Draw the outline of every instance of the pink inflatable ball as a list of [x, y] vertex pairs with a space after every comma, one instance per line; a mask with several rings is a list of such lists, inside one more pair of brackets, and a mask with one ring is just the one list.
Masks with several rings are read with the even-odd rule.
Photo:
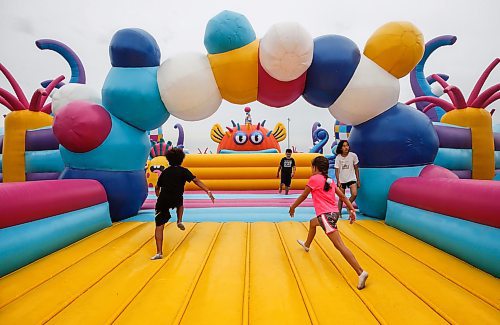
[[251, 108], [249, 107], [245, 107], [244, 111], [247, 113], [249, 113], [251, 110]]
[[430, 178], [442, 178], [455, 179], [459, 179], [459, 178], [456, 174], [449, 170], [443, 167], [435, 165], [427, 165], [427, 166], [423, 168], [419, 175], [419, 177]]
[[90, 151], [96, 148], [103, 143], [111, 131], [112, 123], [110, 114], [100, 105], [84, 101], [74, 101], [61, 108], [55, 116], [53, 128], [54, 133], [62, 146], [68, 150], [77, 153], [82, 153]]

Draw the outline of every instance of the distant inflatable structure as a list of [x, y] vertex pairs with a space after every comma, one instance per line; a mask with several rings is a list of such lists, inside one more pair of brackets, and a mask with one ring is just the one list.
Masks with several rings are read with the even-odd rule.
[[265, 128], [265, 120], [255, 125], [251, 124], [250, 109], [248, 106], [245, 110], [246, 114], [245, 123], [242, 125], [231, 120], [232, 127], [226, 127], [227, 131], [223, 130], [220, 124], [216, 124], [212, 127], [210, 136], [213, 141], [219, 144], [216, 152], [222, 154], [235, 153], [277, 153], [281, 152], [278, 142], [283, 141], [286, 137], [286, 128], [282, 123], [278, 123], [272, 131]]
[[[173, 147], [171, 140], [165, 142], [161, 128], [159, 128], [157, 133], [161, 133], [161, 138], [157, 141], [151, 140], [151, 149], [149, 153], [149, 157], [145, 168], [148, 187], [155, 187], [157, 183], [159, 177], [162, 171], [166, 169], [169, 165], [165, 155], [167, 151]], [[178, 123], [174, 125], [174, 129], [178, 129], [179, 133], [177, 144], [175, 147], [180, 148], [184, 148], [184, 132], [183, 128], [181, 124]]]

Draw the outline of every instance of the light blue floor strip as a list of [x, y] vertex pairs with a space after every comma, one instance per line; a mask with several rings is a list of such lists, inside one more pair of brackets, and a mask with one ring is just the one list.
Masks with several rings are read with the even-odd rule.
[[[293, 221], [297, 221], [301, 222], [308, 221], [315, 216], [314, 208], [310, 207], [300, 207], [296, 209], [294, 219], [290, 218], [287, 207], [246, 207], [242, 208], [236, 207], [222, 207], [218, 208], [188, 208], [184, 210], [184, 214], [183, 221], [188, 222], [270, 222]], [[125, 222], [135, 221], [144, 222], [154, 222], [154, 210], [142, 210], [136, 216], [123, 220]], [[357, 220], [378, 220], [359, 214], [357, 216]], [[176, 221], [176, 214], [175, 210], [171, 210], [172, 217], [170, 221]], [[347, 219], [347, 214], [344, 208], [343, 219]]]

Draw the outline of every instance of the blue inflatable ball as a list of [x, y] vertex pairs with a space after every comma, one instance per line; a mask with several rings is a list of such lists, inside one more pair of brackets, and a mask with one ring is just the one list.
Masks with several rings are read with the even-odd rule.
[[352, 77], [359, 63], [361, 54], [356, 44], [348, 38], [337, 35], [326, 35], [314, 39], [314, 50], [312, 63], [307, 72], [306, 82], [303, 97], [306, 101], [315, 106], [327, 108], [333, 104], [342, 93]]
[[425, 165], [433, 163], [439, 147], [439, 141], [435, 130], [430, 119], [423, 113], [407, 105], [398, 102], [396, 105], [378, 116], [367, 121], [352, 128], [349, 139], [351, 151], [356, 153], [359, 158], [359, 166], [363, 168], [378, 167], [401, 167]]
[[158, 44], [152, 35], [141, 29], [133, 28], [128, 28], [117, 31], [110, 42], [109, 51], [112, 67], [152, 67], [159, 66], [161, 53]]
[[209, 20], [205, 29], [204, 44], [206, 49], [209, 54], [214, 54], [227, 52], [244, 46], [254, 41], [256, 37], [254, 30], [247, 18], [243, 15], [235, 12], [225, 10]]

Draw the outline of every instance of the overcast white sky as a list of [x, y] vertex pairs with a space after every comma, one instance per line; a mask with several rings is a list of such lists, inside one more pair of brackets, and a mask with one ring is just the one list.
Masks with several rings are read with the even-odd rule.
[[[232, 10], [244, 14], [250, 21], [258, 37], [262, 38], [270, 26], [280, 21], [295, 21], [300, 23], [315, 37], [327, 34], [337, 34], [349, 37], [363, 50], [365, 42], [375, 29], [386, 22], [398, 20], [408, 20], [417, 25], [423, 33], [426, 41], [439, 35], [452, 34], [458, 37], [457, 44], [437, 50], [426, 65], [426, 75], [439, 72], [449, 74], [451, 83], [458, 86], [467, 98], [480, 74], [494, 58], [500, 56], [500, 0], [474, 1], [460, 0], [420, 1], [377, 0], [353, 1], [280, 1], [266, 0], [238, 1], [222, 0], [200, 1], [187, 0], [179, 1], [158, 0], [146, 1], [131, 0], [111, 1], [94, 0], [78, 1], [56, 0], [38, 1], [34, 0], [20, 1], [0, 0], [0, 62], [6, 66], [18, 81], [29, 99], [41, 81], [63, 74], [69, 79], [70, 73], [67, 63], [55, 52], [41, 51], [34, 46], [35, 39], [50, 38], [61, 41], [69, 46], [78, 54], [86, 69], [87, 83], [99, 91], [110, 68], [108, 53], [109, 42], [114, 32], [121, 28], [132, 27], [143, 28], [156, 38], [162, 52], [162, 60], [181, 52], [190, 51], [206, 52], [203, 43], [204, 32], [207, 21], [222, 10]], [[328, 130], [332, 141], [334, 119], [327, 110], [313, 107], [301, 98], [290, 106], [281, 109], [269, 108], [257, 102], [249, 104], [254, 122], [267, 119], [267, 126], [271, 128], [278, 122], [285, 122], [290, 118], [290, 144], [305, 152], [312, 145], [311, 128], [314, 122], [318, 121]], [[197, 152], [197, 148], [215, 150], [217, 146], [210, 138], [209, 133], [213, 124], [229, 125], [231, 119], [244, 121], [243, 106], [224, 102], [218, 111], [208, 119], [196, 122], [187, 122], [171, 117], [163, 127], [167, 139], [177, 142], [177, 132], [172, 126], [179, 122], [185, 127], [185, 146], [192, 152]], [[413, 98], [408, 77], [400, 79], [401, 87], [400, 102]], [[488, 79], [487, 86], [500, 82], [500, 67]], [[499, 112], [494, 115], [495, 123], [500, 124], [500, 100], [490, 108], [498, 107]], [[0, 86], [13, 92], [4, 77], [0, 77]], [[5, 107], [0, 107], [1, 116], [9, 111]], [[285, 148], [287, 144], [286, 140], [280, 144]], [[0, 128], [4, 119], [0, 117]]]

